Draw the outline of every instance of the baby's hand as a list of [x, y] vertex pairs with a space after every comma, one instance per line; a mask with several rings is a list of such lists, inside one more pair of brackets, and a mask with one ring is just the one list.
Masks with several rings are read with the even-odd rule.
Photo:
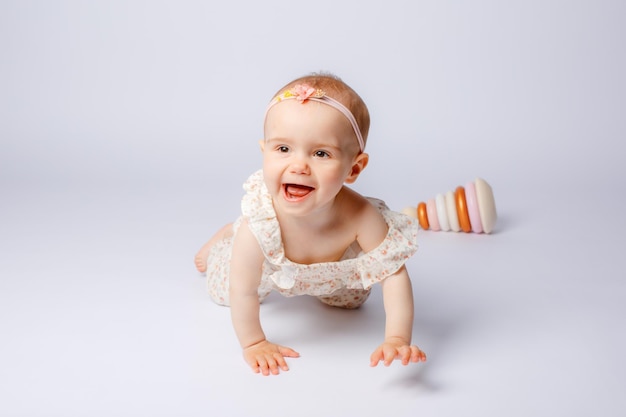
[[426, 355], [416, 345], [410, 345], [403, 339], [395, 337], [390, 337], [385, 340], [372, 354], [370, 358], [370, 366], [377, 366], [380, 361], [383, 360], [385, 366], [389, 366], [395, 359], [401, 360], [403, 365], [406, 365], [410, 362], [415, 362], [426, 361]]
[[243, 350], [244, 359], [249, 365], [255, 373], [261, 373], [266, 376], [270, 374], [276, 375], [279, 374], [279, 368], [287, 372], [289, 369], [284, 357], [290, 357], [297, 358], [301, 354], [288, 347], [281, 346], [264, 340], [248, 347]]

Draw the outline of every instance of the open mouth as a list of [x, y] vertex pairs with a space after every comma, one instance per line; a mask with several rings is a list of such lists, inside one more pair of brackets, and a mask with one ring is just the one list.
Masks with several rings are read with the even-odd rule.
[[296, 201], [302, 199], [312, 192], [315, 188], [298, 184], [284, 184], [283, 186], [284, 194], [287, 200], [292, 201]]

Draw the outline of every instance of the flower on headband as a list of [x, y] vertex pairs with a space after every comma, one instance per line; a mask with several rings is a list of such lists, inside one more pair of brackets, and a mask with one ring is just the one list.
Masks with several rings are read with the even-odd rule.
[[298, 84], [291, 89], [291, 93], [295, 96], [298, 101], [303, 102], [305, 101], [316, 93], [316, 89], [306, 84]]
[[289, 99], [293, 98], [297, 99], [300, 103], [304, 103], [307, 100], [311, 98], [316, 98], [318, 99], [323, 97], [327, 94], [323, 90], [314, 88], [307, 84], [298, 84], [293, 87], [289, 89], [284, 91], [273, 99], [272, 104], [277, 103], [285, 99]]

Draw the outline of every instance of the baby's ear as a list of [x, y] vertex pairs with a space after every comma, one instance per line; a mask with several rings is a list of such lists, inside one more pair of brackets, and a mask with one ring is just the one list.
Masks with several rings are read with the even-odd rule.
[[259, 143], [258, 141], [261, 151], [262, 152], [264, 152], [265, 141], [266, 140], [262, 139], [260, 141], [259, 139]]
[[348, 177], [343, 181], [348, 184], [354, 183], [360, 174], [366, 167], [369, 161], [369, 155], [366, 153], [361, 153], [356, 157], [354, 161], [350, 172]]

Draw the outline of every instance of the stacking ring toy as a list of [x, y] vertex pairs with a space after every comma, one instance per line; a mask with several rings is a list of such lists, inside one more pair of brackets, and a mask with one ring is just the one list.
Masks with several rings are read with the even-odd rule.
[[425, 230], [444, 231], [484, 233], [488, 234], [493, 231], [497, 218], [494, 195], [491, 186], [484, 180], [476, 177], [475, 181], [466, 183], [465, 186], [458, 186], [455, 190], [439, 194], [434, 198], [420, 203], [416, 207], [408, 207], [403, 210], [404, 213], [417, 218], [421, 228]]

